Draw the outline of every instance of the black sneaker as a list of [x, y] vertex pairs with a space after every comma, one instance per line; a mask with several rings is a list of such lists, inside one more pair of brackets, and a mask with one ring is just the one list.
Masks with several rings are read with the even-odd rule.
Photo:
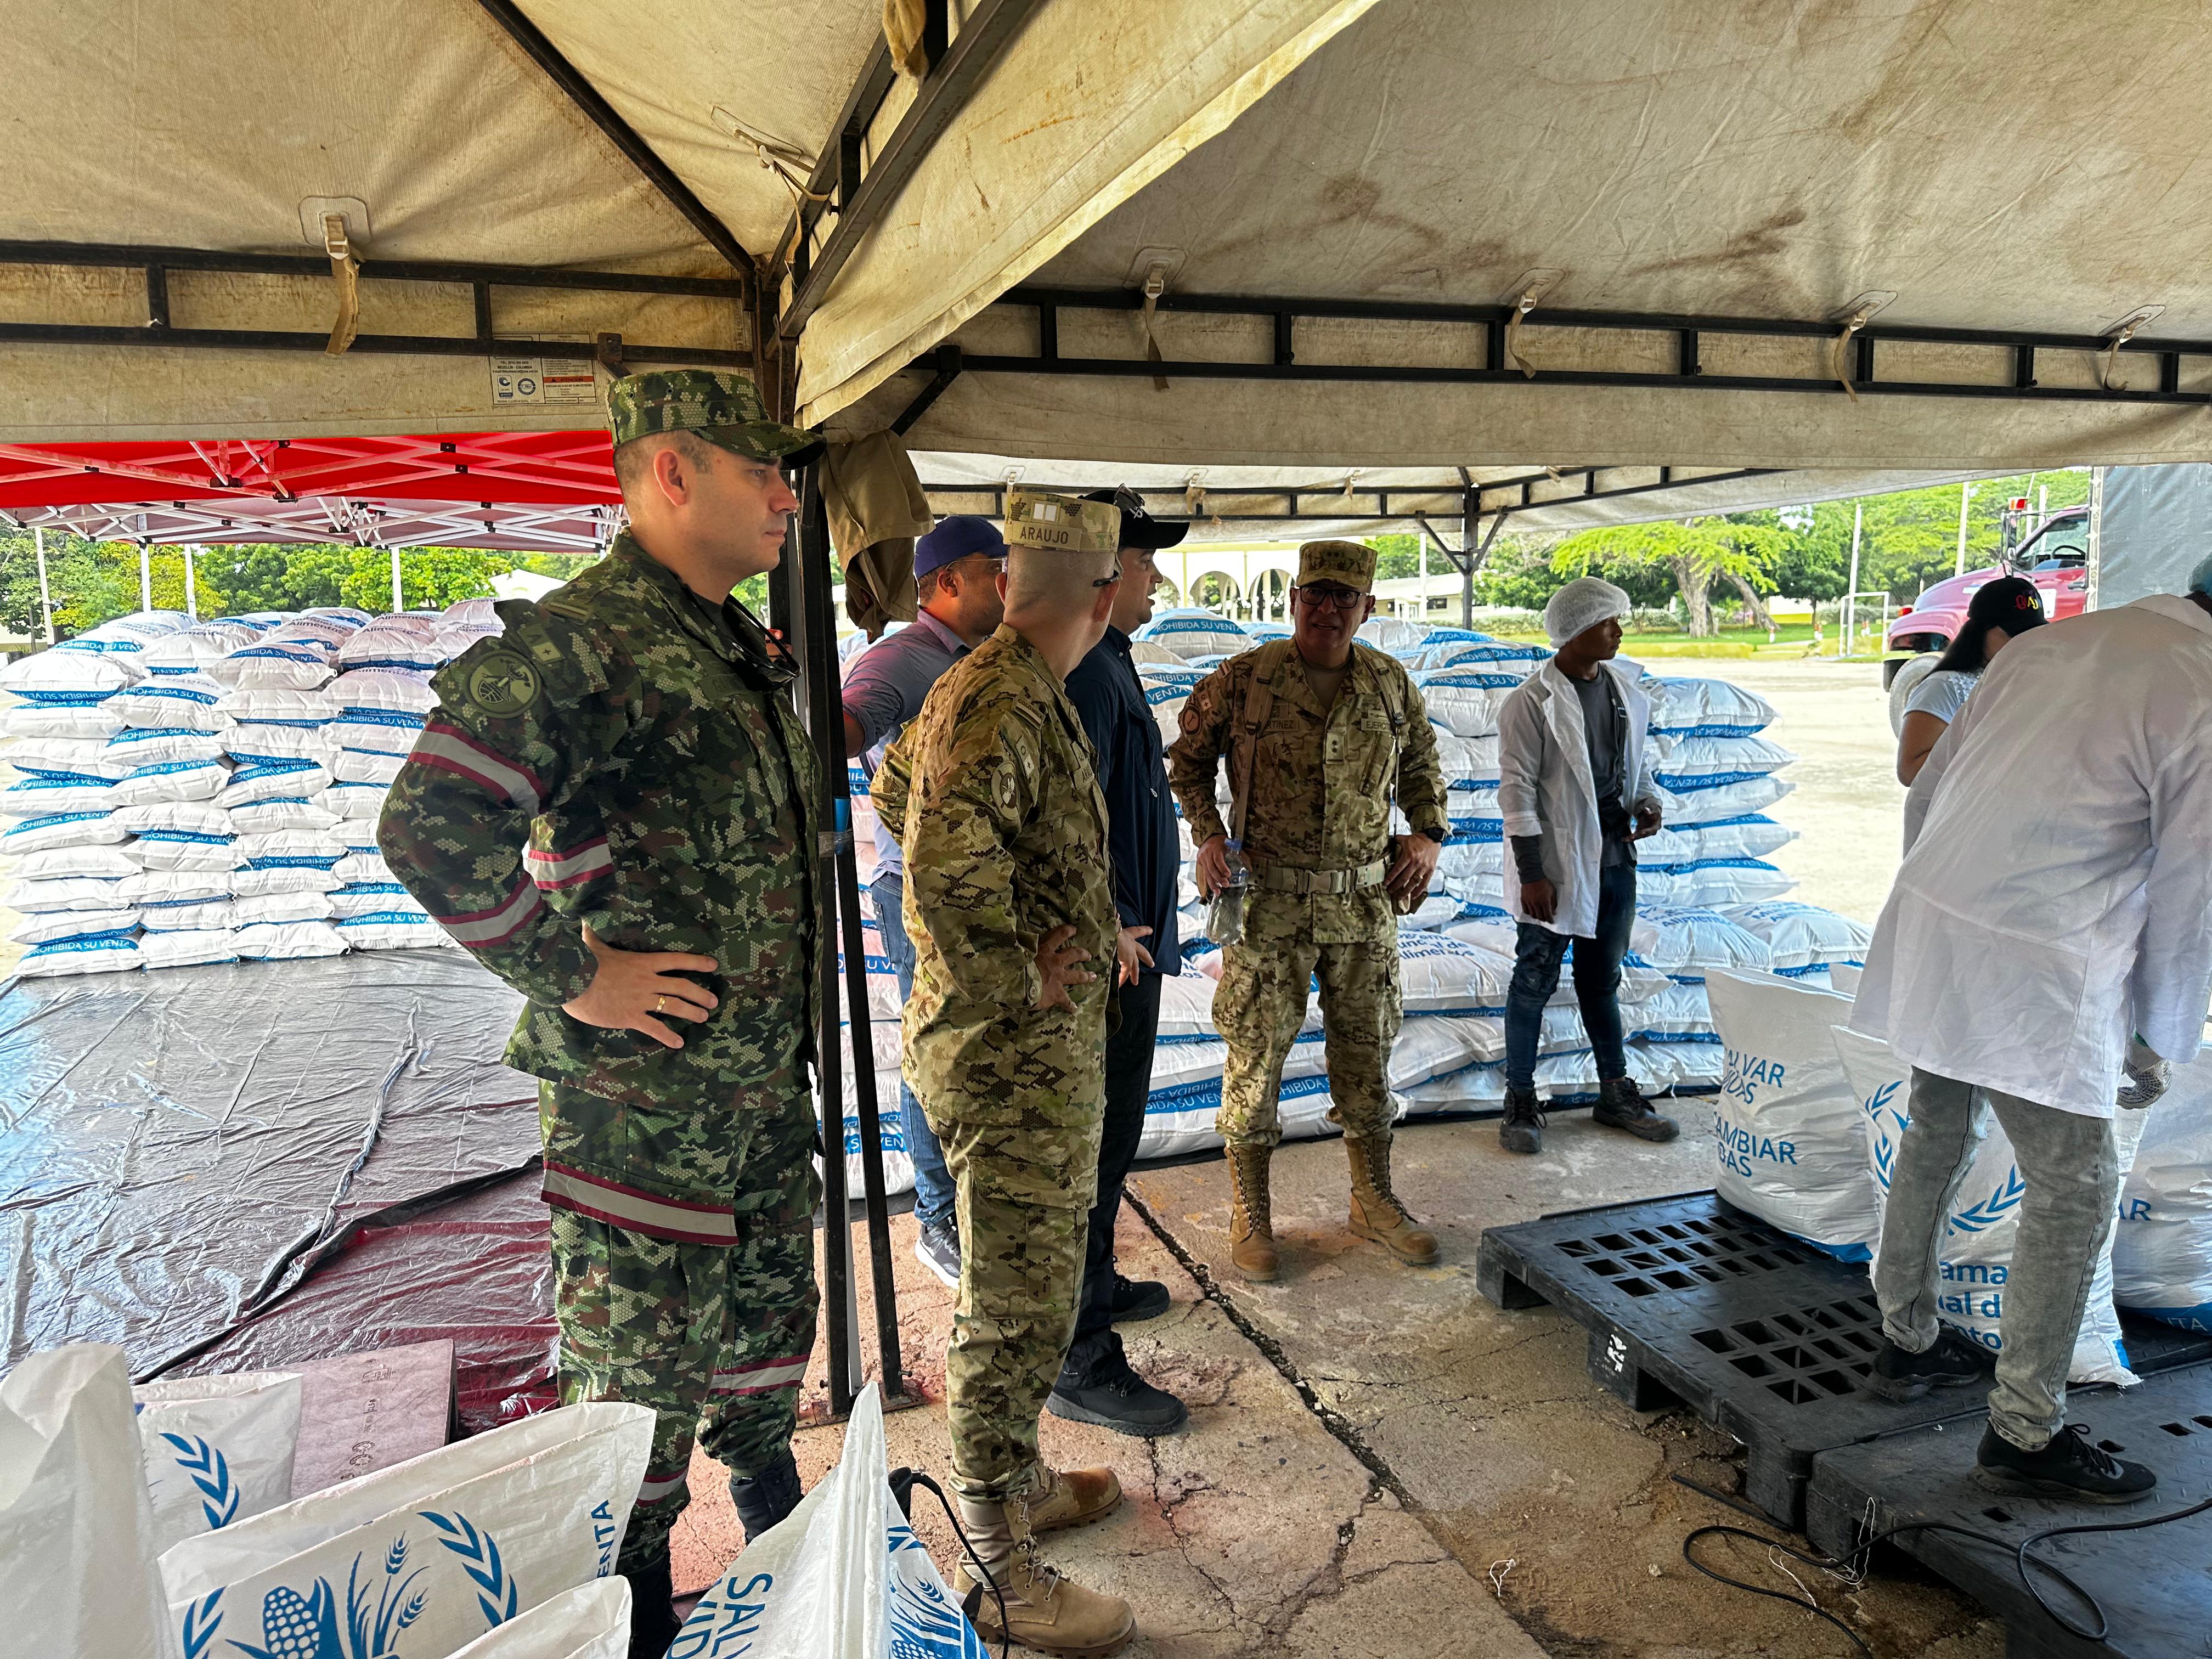
[[1674, 1140], [1680, 1133], [1679, 1123], [1656, 1112], [1632, 1079], [1624, 1079], [1601, 1082], [1600, 1100], [1592, 1107], [1592, 1121], [1604, 1127], [1616, 1128], [1648, 1142], [1661, 1143]]
[[1137, 1322], [1154, 1318], [1166, 1312], [1172, 1304], [1169, 1288], [1160, 1281], [1133, 1281], [1118, 1272], [1115, 1273], [1111, 1302], [1112, 1322]]
[[1986, 1428], [1978, 1450], [1976, 1480], [1984, 1487], [1997, 1492], [2113, 1505], [2133, 1504], [2150, 1496], [2158, 1483], [2154, 1472], [2147, 1466], [2113, 1456], [2094, 1441], [2087, 1425], [2072, 1424], [2063, 1428], [2041, 1449], [2030, 1452], [2013, 1445], [1991, 1427]]
[[1547, 1124], [1546, 1115], [1539, 1107], [1534, 1090], [1517, 1091], [1509, 1087], [1505, 1092], [1504, 1115], [1499, 1126], [1499, 1145], [1506, 1152], [1522, 1154], [1534, 1154], [1542, 1151], [1542, 1134]]
[[1921, 1353], [1910, 1352], [1885, 1338], [1866, 1381], [1871, 1392], [1899, 1404], [1919, 1400], [1935, 1390], [1988, 1383], [1994, 1369], [1994, 1358], [1988, 1351], [1949, 1327], [1942, 1327], [1936, 1342]]
[[942, 1224], [923, 1223], [919, 1226], [914, 1253], [917, 1260], [932, 1271], [945, 1285], [957, 1291], [960, 1281], [961, 1257], [960, 1243], [955, 1224], [949, 1219]]

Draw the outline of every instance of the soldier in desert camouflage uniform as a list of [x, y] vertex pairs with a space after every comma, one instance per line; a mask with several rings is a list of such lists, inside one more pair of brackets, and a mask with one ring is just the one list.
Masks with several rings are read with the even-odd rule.
[[[899, 826], [907, 874], [903, 915], [916, 951], [914, 989], [902, 1017], [906, 1074], [940, 1141], [955, 1183], [963, 1267], [946, 1367], [954, 1481], [966, 1530], [1001, 1595], [1012, 1638], [1059, 1654], [1107, 1653], [1135, 1632], [1128, 1604], [1063, 1581], [1035, 1559], [1034, 1534], [1097, 1518], [1118, 1504], [1121, 1489], [1110, 1469], [1054, 1472], [1038, 1458], [1038, 1419], [1073, 1336], [1097, 1176], [1117, 914], [1107, 851], [1107, 809], [1094, 777], [1094, 752], [1062, 682], [1104, 633], [1118, 579], [1119, 512], [1105, 504], [1014, 492], [1008, 501], [1005, 624], [941, 678], [876, 776], [875, 800], [886, 822]], [[999, 1635], [999, 1597], [986, 1594], [973, 1616], [987, 1637]], [[956, 1571], [956, 1594], [975, 1583], [964, 1559]]]
[[[1199, 885], [1209, 894], [1228, 882], [1227, 830], [1215, 800], [1218, 764], [1229, 757], [1231, 789], [1243, 803], [1243, 855], [1252, 873], [1241, 942], [1226, 946], [1213, 1017], [1228, 1049], [1217, 1127], [1227, 1146], [1232, 1180], [1231, 1263], [1249, 1279], [1272, 1279], [1279, 1270], [1269, 1211], [1268, 1165], [1279, 1134], [1278, 1097], [1283, 1065], [1306, 1013], [1310, 981], [1319, 979], [1334, 1121], [1342, 1125], [1351, 1169], [1351, 1230], [1414, 1263], [1435, 1261], [1437, 1243], [1397, 1202], [1389, 1179], [1392, 1110], [1386, 1085], [1387, 1060], [1401, 1020], [1395, 899], [1411, 908], [1425, 891], [1447, 830], [1446, 800], [1437, 744], [1419, 691], [1401, 663], [1352, 638], [1373, 605], [1374, 550], [1358, 544], [1325, 540], [1304, 545], [1292, 601], [1293, 636], [1231, 658], [1191, 691], [1170, 757], [1170, 776], [1198, 851]], [[1393, 793], [1413, 833], [1394, 840], [1389, 830]]]
[[812, 887], [819, 765], [781, 692], [793, 673], [779, 643], [728, 593], [738, 580], [775, 566], [794, 501], [781, 463], [814, 441], [767, 419], [750, 382], [732, 374], [686, 370], [622, 379], [608, 391], [617, 467], [633, 521], [601, 562], [541, 601], [502, 603], [503, 635], [480, 641], [436, 677], [440, 703], [392, 791], [380, 828], [380, 848], [397, 876], [459, 943], [528, 998], [506, 1058], [539, 1079], [564, 1401], [624, 1399], [659, 1413], [653, 1455], [618, 1559], [635, 1592], [633, 1651], [660, 1656], [674, 1636], [667, 1552], [695, 1437], [725, 1464], [749, 1535], [781, 1518], [800, 1495], [788, 1444], [817, 1314], [811, 1218], [818, 1196], [810, 1091], [819, 939]]

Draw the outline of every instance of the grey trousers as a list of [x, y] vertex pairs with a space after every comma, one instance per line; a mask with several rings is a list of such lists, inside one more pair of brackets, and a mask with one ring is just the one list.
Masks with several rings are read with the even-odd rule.
[[2013, 1258], [2003, 1290], [2002, 1342], [1990, 1399], [1990, 1423], [2002, 1437], [2023, 1449], [2038, 1450], [2064, 1425], [2067, 1376], [2099, 1257], [2114, 1222], [2120, 1181], [2111, 1119], [2078, 1115], [1915, 1068], [1911, 1079], [1911, 1115], [1895, 1161], [1873, 1281], [1887, 1339], [1910, 1352], [1924, 1352], [1938, 1336], [1939, 1249], [1957, 1192], [1992, 1109], [2012, 1144], [2026, 1189], [2020, 1207]]

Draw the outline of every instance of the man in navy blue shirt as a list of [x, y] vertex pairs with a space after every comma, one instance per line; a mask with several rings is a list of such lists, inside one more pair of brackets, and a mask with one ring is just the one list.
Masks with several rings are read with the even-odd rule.
[[1120, 926], [1115, 968], [1120, 1025], [1107, 1037], [1104, 1105], [1096, 1201], [1089, 1219], [1088, 1251], [1076, 1330], [1047, 1408], [1055, 1415], [1146, 1437], [1180, 1431], [1188, 1418], [1183, 1402], [1136, 1375], [1127, 1358], [1115, 1322], [1156, 1317], [1170, 1305], [1167, 1288], [1158, 1281], [1132, 1282], [1115, 1271], [1115, 1231], [1126, 1177], [1136, 1155], [1148, 1099], [1164, 976], [1182, 972], [1176, 910], [1179, 849], [1175, 810], [1163, 759], [1163, 739], [1132, 662], [1129, 634], [1152, 617], [1156, 552], [1182, 541], [1188, 527], [1151, 518], [1133, 492], [1119, 490], [1092, 495], [1121, 509], [1121, 585], [1106, 635], [1068, 677], [1065, 688], [1097, 753], [1097, 779], [1109, 811], [1109, 838]]
[[[855, 657], [845, 672], [842, 692], [847, 754], [860, 757], [871, 779], [889, 746], [918, 713], [931, 687], [954, 662], [991, 636], [1004, 617], [998, 582], [1006, 568], [1006, 549], [996, 523], [987, 519], [957, 514], [945, 519], [917, 542], [913, 562], [920, 608], [915, 622], [879, 640]], [[957, 1288], [960, 1273], [960, 1247], [955, 1214], [955, 1187], [938, 1142], [912, 1091], [901, 1082], [901, 1126], [915, 1176], [916, 1257], [950, 1287]], [[869, 893], [902, 1000], [911, 994], [915, 954], [902, 922], [903, 861], [896, 836], [878, 821], [876, 830], [877, 862]]]

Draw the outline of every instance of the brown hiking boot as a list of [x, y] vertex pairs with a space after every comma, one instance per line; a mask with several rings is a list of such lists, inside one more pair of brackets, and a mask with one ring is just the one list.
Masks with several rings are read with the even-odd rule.
[[1272, 1233], [1268, 1178], [1273, 1147], [1264, 1143], [1235, 1143], [1226, 1148], [1232, 1185], [1232, 1212], [1230, 1232], [1231, 1265], [1248, 1280], [1264, 1282], [1276, 1279], [1279, 1264]]
[[1351, 1170], [1350, 1231], [1357, 1236], [1382, 1243], [1401, 1261], [1417, 1265], [1434, 1264], [1440, 1254], [1436, 1235], [1419, 1227], [1395, 1197], [1390, 1184], [1389, 1136], [1345, 1137]]
[[1058, 1472], [1041, 1464], [1041, 1475], [1027, 1498], [1030, 1531], [1038, 1534], [1085, 1524], [1111, 1512], [1121, 1502], [1122, 1492], [1115, 1474], [1109, 1468], [1082, 1469]]
[[987, 1644], [1004, 1638], [1046, 1654], [1079, 1659], [1112, 1653], [1137, 1632], [1133, 1614], [1127, 1601], [1073, 1584], [1037, 1559], [1029, 1508], [1032, 1494], [998, 1503], [961, 1498], [957, 1500], [963, 1528], [988, 1576], [987, 1582], [963, 1553], [956, 1565], [951, 1589], [965, 1607], [972, 1601], [969, 1620]]

